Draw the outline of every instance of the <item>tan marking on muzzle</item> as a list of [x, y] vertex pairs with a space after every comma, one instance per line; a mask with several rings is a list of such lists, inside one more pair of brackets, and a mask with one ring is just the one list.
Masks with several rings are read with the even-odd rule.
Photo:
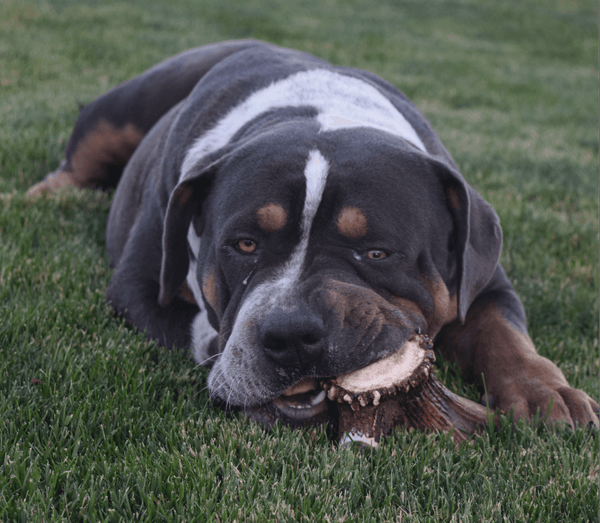
[[390, 303], [395, 307], [400, 310], [406, 313], [407, 312], [413, 315], [417, 315], [425, 318], [425, 315], [419, 306], [414, 302], [405, 298], [402, 298], [397, 296], [391, 295], [389, 299]]
[[[423, 323], [424, 315], [418, 306], [413, 302], [400, 298], [392, 298], [387, 300], [372, 290], [353, 284], [331, 280], [327, 285], [328, 299], [328, 305], [334, 308], [341, 315], [341, 319], [351, 327], [363, 332], [370, 328], [375, 328], [372, 333], [374, 337], [385, 325], [393, 325], [402, 329], [412, 330], [414, 326]], [[397, 311], [401, 311], [402, 315], [398, 316]]]
[[280, 204], [274, 203], [270, 203], [258, 209], [257, 213], [258, 223], [261, 228], [267, 232], [274, 232], [280, 230], [286, 225], [287, 219], [287, 214], [284, 208]]
[[337, 220], [337, 226], [340, 233], [349, 238], [356, 239], [363, 237], [368, 231], [367, 219], [363, 212], [359, 208], [353, 207], [345, 207], [340, 213]]

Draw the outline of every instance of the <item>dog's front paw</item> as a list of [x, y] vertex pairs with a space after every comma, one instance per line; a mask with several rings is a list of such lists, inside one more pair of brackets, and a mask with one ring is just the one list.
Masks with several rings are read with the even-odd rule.
[[538, 414], [540, 419], [551, 425], [566, 423], [573, 429], [575, 425], [588, 426], [598, 429], [600, 425], [599, 421], [600, 407], [590, 396], [581, 390], [570, 387], [561, 371], [547, 359], [538, 356], [520, 369], [515, 369], [501, 376], [496, 375], [490, 380], [491, 392], [486, 399], [489, 404], [505, 413], [509, 413], [512, 408], [514, 420], [524, 419], [529, 420]]
[[538, 414], [541, 420], [551, 425], [566, 423], [573, 429], [575, 425], [588, 426], [599, 429], [599, 422], [600, 406], [591, 397], [581, 390], [566, 386], [553, 386], [537, 378], [531, 378], [524, 380], [512, 381], [504, 386], [503, 391], [493, 396], [493, 406], [508, 414], [512, 408], [514, 420], [525, 419], [529, 420]]

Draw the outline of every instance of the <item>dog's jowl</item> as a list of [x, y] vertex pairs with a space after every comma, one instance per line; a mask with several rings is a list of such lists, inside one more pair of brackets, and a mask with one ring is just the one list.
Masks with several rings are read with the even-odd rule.
[[196, 48], [173, 57], [103, 95], [82, 110], [58, 170], [30, 190], [32, 194], [66, 185], [116, 188], [106, 232], [106, 245], [115, 269], [107, 293], [111, 305], [139, 329], [166, 346], [187, 348], [198, 362], [212, 366], [208, 381], [211, 396], [225, 405], [241, 408], [258, 419], [292, 421], [323, 418], [328, 400], [320, 382], [367, 366], [394, 353], [418, 332], [431, 338], [436, 349], [458, 362], [465, 379], [484, 385], [493, 407], [527, 418], [540, 411], [552, 422], [598, 425], [597, 404], [582, 391], [570, 388], [559, 368], [536, 352], [527, 332], [524, 309], [498, 262], [503, 236], [496, 213], [466, 182], [423, 114], [397, 89], [368, 72], [332, 65], [303, 53], [253, 41], [236, 41]]

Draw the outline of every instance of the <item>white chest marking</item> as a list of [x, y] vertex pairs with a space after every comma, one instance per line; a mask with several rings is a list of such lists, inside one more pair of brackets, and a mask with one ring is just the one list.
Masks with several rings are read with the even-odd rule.
[[237, 132], [249, 121], [263, 113], [274, 108], [296, 106], [312, 106], [318, 111], [317, 120], [324, 132], [353, 127], [367, 127], [379, 129], [406, 139], [425, 152], [425, 147], [414, 129], [400, 112], [394, 107], [390, 101], [371, 85], [359, 79], [326, 70], [317, 69], [297, 73], [274, 83], [252, 94], [244, 101], [235, 107], [210, 130], [195, 141], [186, 154], [182, 167], [180, 181], [184, 179], [197, 163], [206, 155], [226, 145]]

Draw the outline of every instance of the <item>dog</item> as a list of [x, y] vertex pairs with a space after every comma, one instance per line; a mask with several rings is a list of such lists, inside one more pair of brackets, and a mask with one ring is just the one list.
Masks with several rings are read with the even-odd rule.
[[106, 245], [114, 270], [106, 295], [115, 310], [161, 345], [188, 349], [199, 364], [212, 366], [207, 382], [212, 399], [264, 421], [306, 422], [323, 415], [326, 400], [317, 380], [360, 369], [392, 353], [416, 332], [425, 333], [446, 356], [458, 362], [464, 379], [486, 387], [485, 402], [493, 408], [527, 419], [539, 411], [552, 423], [598, 426], [598, 404], [582, 391], [571, 388], [558, 367], [537, 353], [528, 335], [524, 309], [498, 261], [503, 237], [498, 217], [490, 205], [468, 185], [426, 118], [399, 90], [370, 72], [333, 65], [304, 53], [246, 39], [204, 46], [174, 56], [106, 93], [81, 110], [59, 168], [30, 190], [31, 195], [69, 185], [80, 187], [116, 187], [106, 229]]

